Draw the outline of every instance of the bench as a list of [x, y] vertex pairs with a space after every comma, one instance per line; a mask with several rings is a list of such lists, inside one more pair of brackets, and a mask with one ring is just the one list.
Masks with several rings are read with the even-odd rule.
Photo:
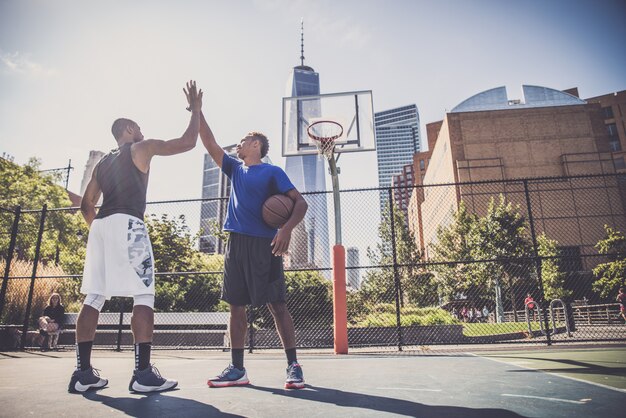
[[[153, 346], [197, 347], [216, 346], [226, 349], [230, 347], [230, 342], [228, 329], [229, 319], [229, 312], [175, 312], [171, 313], [155, 312], [154, 318]], [[99, 314], [98, 325], [94, 345], [116, 345], [118, 349], [123, 345], [133, 345], [130, 327], [132, 314], [130, 312], [120, 313], [103, 312]], [[62, 332], [58, 343], [64, 345], [73, 344], [74, 333], [79, 313], [66, 313]]]

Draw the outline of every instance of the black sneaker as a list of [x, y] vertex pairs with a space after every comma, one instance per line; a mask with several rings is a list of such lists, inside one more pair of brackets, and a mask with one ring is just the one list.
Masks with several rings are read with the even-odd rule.
[[144, 393], [164, 391], [175, 388], [178, 383], [177, 381], [163, 378], [157, 368], [153, 364], [145, 369], [140, 371], [135, 369], [129, 385], [129, 391], [134, 392]]
[[84, 371], [80, 370], [75, 370], [71, 378], [68, 389], [68, 392], [73, 393], [83, 393], [90, 389], [96, 389], [104, 387], [108, 384], [108, 379], [100, 377], [97, 369], [90, 368]]

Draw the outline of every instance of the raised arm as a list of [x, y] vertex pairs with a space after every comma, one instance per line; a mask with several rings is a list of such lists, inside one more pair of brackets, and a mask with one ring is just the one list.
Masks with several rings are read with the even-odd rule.
[[163, 140], [150, 139], [133, 144], [132, 152], [134, 164], [142, 171], [146, 173], [149, 169], [150, 162], [153, 156], [157, 155], [164, 156], [174, 155], [188, 151], [194, 148], [196, 144], [200, 125], [200, 115], [202, 104], [202, 90], [198, 91], [197, 90], [195, 81], [189, 81], [184, 90], [189, 106], [191, 113], [191, 117], [187, 128], [181, 137], [165, 141]]
[[80, 206], [81, 212], [89, 227], [95, 218], [96, 214], [95, 206], [96, 206], [101, 194], [101, 190], [99, 184], [98, 184], [96, 175], [98, 167], [93, 170], [92, 176], [86, 188], [82, 198]]
[[218, 145], [212, 132], [202, 112], [200, 112], [200, 128], [199, 132], [201, 140], [203, 144], [212, 158], [219, 167], [223, 166], [222, 165], [223, 157], [225, 153], [221, 146]]

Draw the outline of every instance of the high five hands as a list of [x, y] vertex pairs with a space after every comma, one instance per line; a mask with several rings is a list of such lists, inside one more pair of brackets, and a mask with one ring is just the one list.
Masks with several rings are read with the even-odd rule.
[[189, 105], [186, 109], [192, 112], [197, 112], [201, 110], [203, 93], [201, 89], [198, 92], [196, 85], [196, 81], [191, 80], [186, 83], [186, 88], [182, 88], [185, 94]]

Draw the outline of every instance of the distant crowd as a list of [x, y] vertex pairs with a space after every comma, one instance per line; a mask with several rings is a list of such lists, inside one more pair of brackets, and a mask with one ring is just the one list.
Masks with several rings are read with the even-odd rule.
[[482, 310], [474, 307], [470, 307], [464, 306], [457, 310], [457, 308], [453, 308], [451, 312], [454, 318], [463, 322], [488, 322], [489, 318], [489, 311], [486, 305], [485, 305]]

